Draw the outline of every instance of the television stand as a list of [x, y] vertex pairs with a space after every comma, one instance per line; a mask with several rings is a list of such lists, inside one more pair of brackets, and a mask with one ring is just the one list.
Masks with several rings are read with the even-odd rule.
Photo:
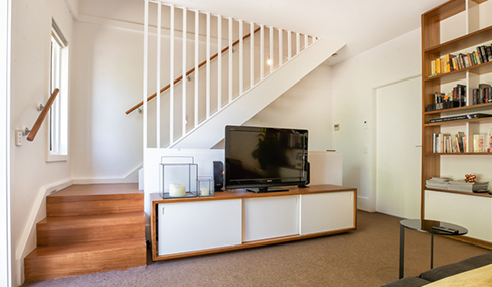
[[263, 187], [259, 187], [261, 188], [248, 188], [245, 190], [256, 193], [273, 192], [289, 191], [289, 189], [283, 188], [264, 187]]

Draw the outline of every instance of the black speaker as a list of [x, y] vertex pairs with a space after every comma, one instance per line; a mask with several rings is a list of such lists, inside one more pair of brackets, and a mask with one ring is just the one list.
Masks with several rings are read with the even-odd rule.
[[224, 166], [222, 162], [220, 161], [213, 161], [213, 165], [214, 185], [214, 190], [217, 191], [223, 191], [224, 183]]

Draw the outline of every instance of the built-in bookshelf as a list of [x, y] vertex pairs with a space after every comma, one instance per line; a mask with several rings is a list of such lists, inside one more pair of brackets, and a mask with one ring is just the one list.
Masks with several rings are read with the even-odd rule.
[[[487, 153], [488, 134], [492, 127], [492, 98], [492, 19], [492, 1], [482, 0], [451, 0], [427, 12], [422, 15], [422, 179], [421, 218], [455, 221], [460, 217], [454, 217], [450, 209], [472, 210], [477, 200], [488, 200], [487, 206], [492, 206], [492, 195], [485, 193], [459, 192], [426, 188], [426, 180], [435, 177], [449, 177], [455, 180], [463, 179], [465, 174], [477, 174], [479, 180], [492, 182], [492, 149]], [[481, 240], [492, 242], [492, 226], [489, 226], [486, 235], [479, 232], [470, 235]], [[477, 226], [474, 230], [481, 230], [483, 226]], [[489, 213], [490, 221], [492, 225], [492, 218]], [[466, 226], [474, 223], [465, 223]]]

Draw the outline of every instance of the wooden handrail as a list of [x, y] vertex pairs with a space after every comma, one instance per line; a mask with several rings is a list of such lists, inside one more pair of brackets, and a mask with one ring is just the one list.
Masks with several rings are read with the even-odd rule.
[[43, 109], [39, 115], [37, 119], [29, 133], [27, 137], [28, 142], [29, 141], [33, 141], [46, 116], [57, 96], [59, 92], [59, 88], [56, 88], [51, 95]]
[[[138, 108], [143, 105], [143, 101], [141, 102], [125, 112], [128, 114], [132, 112]], [[181, 81], [183, 77], [183, 75], [178, 76], [173, 82], [173, 86], [174, 85]], [[162, 88], [159, 93], [160, 94], [169, 89], [171, 85], [169, 83], [168, 85]], [[194, 72], [196, 67], [193, 67], [193, 68], [187, 71], [185, 75], [187, 76], [192, 73]], [[147, 98], [147, 102], [151, 100], [157, 96], [157, 92]], [[217, 57], [218, 56], [218, 52], [211, 56], [209, 60], [211, 61]], [[198, 67], [199, 68], [206, 64], [208, 60], [205, 60], [199, 64]], [[251, 36], [251, 33], [249, 33], [243, 36], [243, 41]], [[229, 45], [221, 50], [221, 54], [225, 52], [229, 49]], [[240, 40], [239, 39], [232, 43], [232, 47], [238, 44]], [[255, 28], [254, 33], [258, 32], [261, 28], [262, 27], [260, 27], [256, 29]]]

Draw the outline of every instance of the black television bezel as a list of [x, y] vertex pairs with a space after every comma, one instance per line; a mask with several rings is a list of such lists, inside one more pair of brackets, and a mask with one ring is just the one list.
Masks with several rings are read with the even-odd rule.
[[[279, 186], [304, 186], [309, 183], [308, 152], [308, 129], [280, 128], [265, 127], [249, 126], [235, 126], [227, 125], [225, 128], [225, 148], [224, 155], [225, 163], [224, 170], [225, 174], [224, 179], [224, 185], [226, 189], [260, 188], [266, 191], [264, 188]], [[302, 179], [298, 181], [289, 180], [287, 181], [281, 178], [273, 179], [245, 179], [239, 183], [235, 179], [232, 183], [230, 177], [228, 170], [228, 159], [231, 141], [230, 142], [231, 134], [233, 131], [264, 132], [287, 133], [292, 134], [296, 133], [305, 135], [305, 139], [303, 149], [303, 170], [304, 170]]]

